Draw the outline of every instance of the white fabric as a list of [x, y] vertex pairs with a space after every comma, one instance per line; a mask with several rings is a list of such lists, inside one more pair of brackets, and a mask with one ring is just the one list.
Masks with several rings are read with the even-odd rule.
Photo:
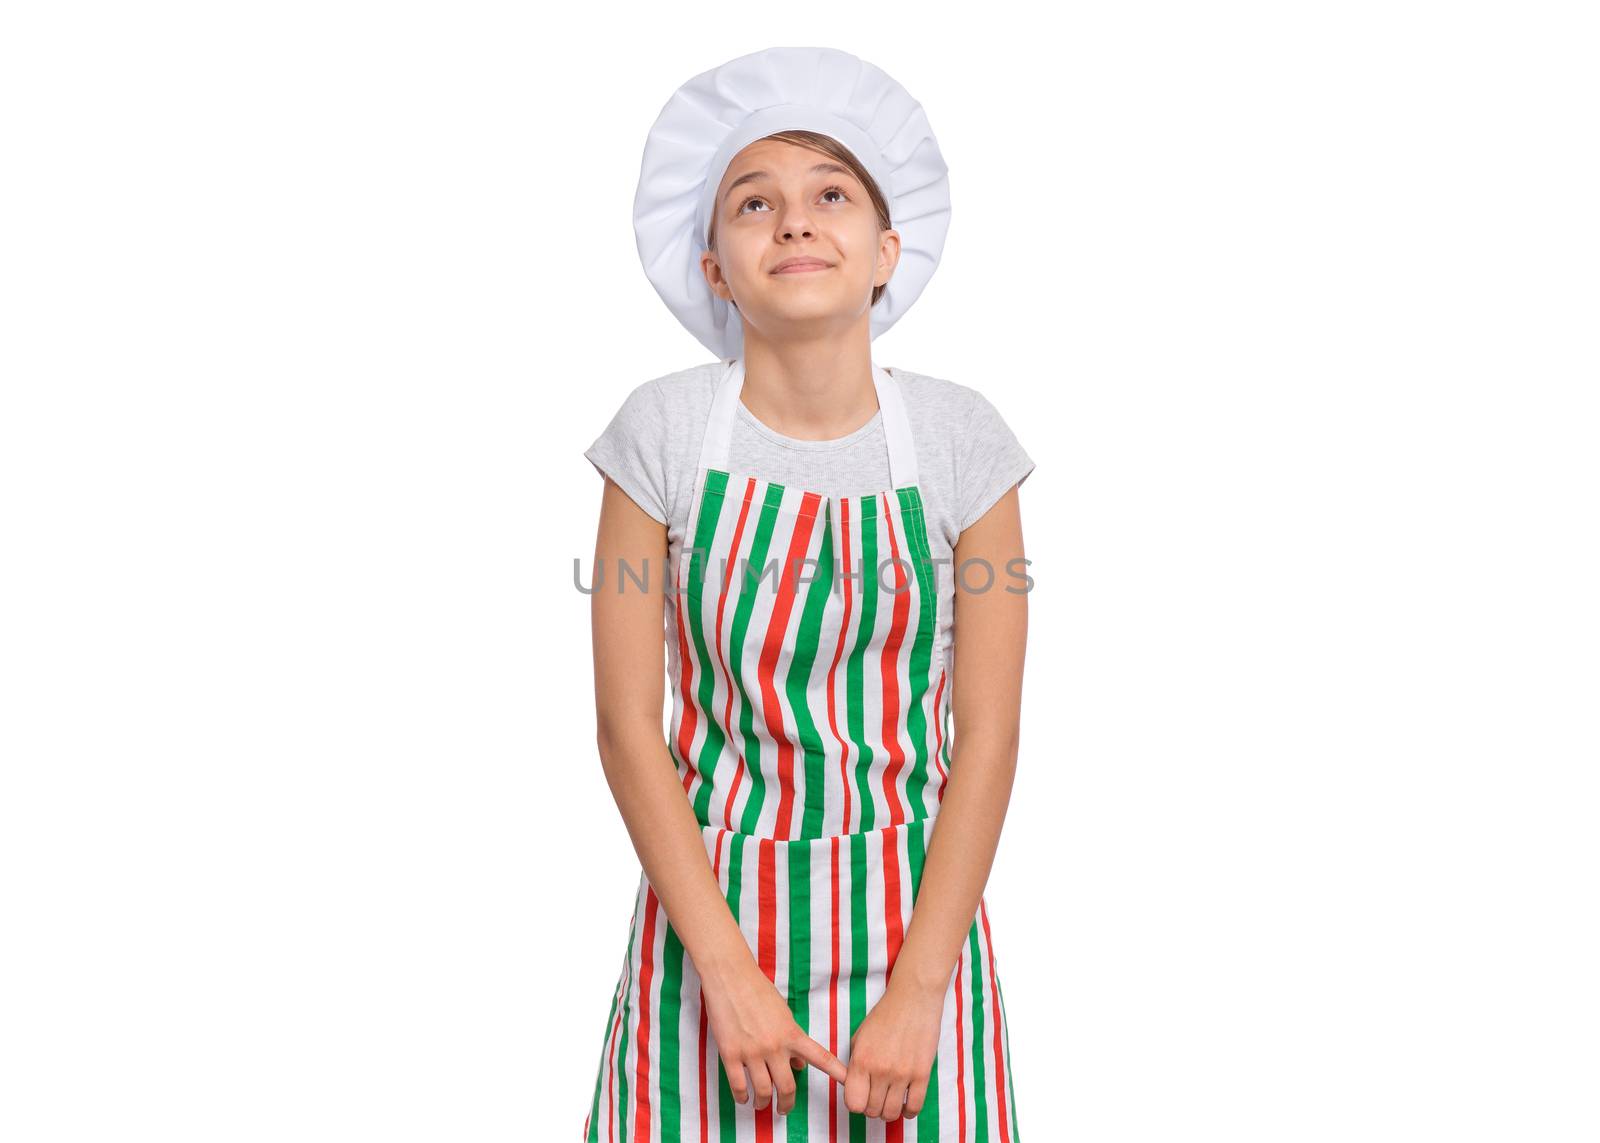
[[951, 213], [947, 168], [921, 105], [884, 71], [848, 53], [825, 47], [773, 47], [728, 61], [687, 81], [669, 98], [647, 137], [633, 209], [637, 246], [647, 277], [674, 315], [715, 356], [727, 360], [743, 354], [742, 327], [737, 310], [712, 292], [700, 267], [715, 193], [730, 162], [748, 144], [780, 130], [805, 129], [829, 135], [850, 149], [877, 182], [888, 204], [892, 226], [901, 235], [901, 256], [890, 282], [871, 311], [870, 332], [874, 339], [893, 325], [919, 297], [939, 263]]

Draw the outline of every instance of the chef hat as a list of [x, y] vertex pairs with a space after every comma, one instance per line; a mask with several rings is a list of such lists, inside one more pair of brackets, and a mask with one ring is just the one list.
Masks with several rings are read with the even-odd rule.
[[634, 207], [634, 224], [640, 258], [652, 284], [679, 321], [719, 358], [730, 359], [742, 354], [742, 324], [735, 308], [712, 292], [699, 265], [718, 187], [731, 161], [748, 144], [778, 131], [802, 129], [829, 135], [849, 149], [878, 183], [901, 241], [901, 259], [869, 318], [873, 339], [894, 324], [919, 296], [938, 265], [950, 217], [947, 168], [922, 108], [898, 82], [877, 67], [843, 51], [821, 47], [774, 47], [730, 60], [687, 81], [670, 97], [647, 136]]

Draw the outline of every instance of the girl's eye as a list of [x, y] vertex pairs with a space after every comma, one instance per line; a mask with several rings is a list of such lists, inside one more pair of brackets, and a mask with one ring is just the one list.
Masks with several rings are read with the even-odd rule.
[[[753, 203], [759, 202], [764, 203], [766, 201], [758, 196], [749, 196], [741, 202], [736, 213], [741, 214], [745, 213], [745, 209]], [[838, 194], [842, 200], [848, 201], [848, 197], [840, 187], [830, 186], [820, 193], [824, 196], [831, 194]]]

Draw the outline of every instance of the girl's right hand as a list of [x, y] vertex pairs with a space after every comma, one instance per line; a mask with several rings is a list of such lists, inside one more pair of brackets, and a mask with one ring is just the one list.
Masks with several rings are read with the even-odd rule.
[[753, 1087], [755, 1109], [766, 1108], [777, 1091], [777, 1111], [786, 1115], [794, 1106], [796, 1095], [795, 1069], [813, 1064], [843, 1085], [848, 1075], [846, 1066], [825, 1047], [809, 1036], [796, 1022], [785, 999], [752, 958], [726, 976], [713, 980], [701, 979], [701, 995], [735, 1101], [745, 1104]]

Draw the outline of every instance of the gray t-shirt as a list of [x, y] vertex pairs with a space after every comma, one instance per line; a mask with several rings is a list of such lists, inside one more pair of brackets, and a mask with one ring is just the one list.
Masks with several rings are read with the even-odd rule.
[[[995, 407], [975, 388], [885, 365], [899, 383], [915, 448], [928, 538], [939, 581], [940, 654], [953, 655], [954, 572], [950, 560], [960, 534], [1031, 473], [1034, 463]], [[640, 383], [628, 394], [612, 421], [584, 454], [603, 476], [609, 476], [650, 516], [668, 527], [670, 576], [685, 540], [701, 448], [714, 393], [726, 366], [713, 361]], [[854, 432], [829, 440], [802, 440], [781, 434], [760, 422], [740, 401], [734, 421], [728, 465], [735, 472], [837, 497], [883, 492], [891, 482], [881, 410]], [[993, 590], [1025, 586], [1017, 575], [1002, 567], [993, 569]], [[964, 586], [981, 590], [987, 576], [981, 569], [962, 576]], [[670, 601], [664, 616], [670, 638]]]

